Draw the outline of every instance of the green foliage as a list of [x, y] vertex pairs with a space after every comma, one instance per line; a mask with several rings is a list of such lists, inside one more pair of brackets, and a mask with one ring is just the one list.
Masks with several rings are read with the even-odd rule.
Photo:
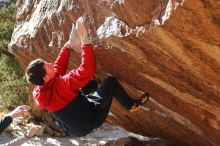
[[[5, 108], [3, 109], [10, 108], [14, 108], [16, 105], [21, 104], [25, 102], [28, 96], [28, 86], [23, 76], [24, 76], [24, 72], [22, 71], [20, 66], [16, 58], [11, 55], [7, 55], [1, 54], [0, 55], [0, 109]], [[7, 8], [1, 8], [0, 11], [0, 49], [5, 49], [3, 50], [8, 51], [8, 44], [10, 41], [14, 26], [15, 22], [16, 7], [14, 3]], [[2, 51], [0, 50], [0, 52], [4, 52]]]
[[16, 8], [15, 4], [12, 3], [9, 7], [5, 8], [1, 8], [0, 11], [0, 45], [2, 48], [6, 48], [6, 49], [8, 48], [8, 44], [10, 41], [14, 26], [15, 22]]
[[1, 108], [14, 108], [16, 105], [24, 103], [28, 94], [27, 92], [28, 88], [27, 84], [23, 78], [23, 73], [19, 64], [15, 58], [6, 56], [7, 55], [2, 55], [0, 58], [0, 85], [0, 102]]

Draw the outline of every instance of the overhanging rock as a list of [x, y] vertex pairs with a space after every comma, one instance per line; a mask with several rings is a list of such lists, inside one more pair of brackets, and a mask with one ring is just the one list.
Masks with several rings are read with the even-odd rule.
[[[152, 97], [148, 103], [137, 113], [132, 114], [122, 109], [117, 102], [114, 102], [112, 109], [112, 116], [107, 119], [125, 128], [130, 131], [144, 135], [159, 136], [194, 146], [198, 145], [209, 146], [220, 146], [220, 3], [216, 0], [153, 0], [85, 0], [49, 0], [45, 1], [39, 0], [26, 0], [18, 2], [17, 20], [10, 46], [11, 52], [15, 54], [24, 68], [32, 60], [40, 57], [48, 61], [53, 61], [57, 55], [60, 47], [67, 41], [72, 24], [82, 15], [87, 15], [87, 23], [93, 42], [99, 46], [96, 50], [98, 67], [97, 72], [97, 77], [102, 78], [108, 73], [112, 74], [120, 80], [132, 96], [137, 97], [141, 94], [140, 91], [148, 91]], [[74, 52], [71, 57], [71, 62], [70, 67], [77, 67], [80, 62], [80, 53]]]

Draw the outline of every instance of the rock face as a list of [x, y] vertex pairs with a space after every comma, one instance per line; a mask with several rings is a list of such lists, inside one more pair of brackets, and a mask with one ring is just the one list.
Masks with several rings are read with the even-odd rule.
[[[180, 143], [195, 146], [199, 145], [206, 146], [220, 146], [220, 2], [216, 0], [137, 0], [58, 0], [21, 0], [18, 1], [17, 22], [10, 45], [11, 52], [15, 54], [24, 68], [28, 65], [29, 61], [40, 57], [48, 61], [53, 61], [57, 55], [60, 47], [67, 41], [71, 26], [80, 16], [86, 15], [91, 37], [94, 43], [99, 46], [96, 50], [98, 67], [97, 72], [97, 77], [102, 78], [108, 73], [112, 74], [120, 80], [132, 96], [137, 97], [142, 93], [139, 91], [148, 91], [151, 95], [150, 101], [138, 112], [133, 114], [125, 111], [115, 100], [112, 109], [112, 113], [108, 120], [117, 124], [125, 128], [130, 131], [144, 135], [159, 136], [176, 141]], [[80, 53], [73, 52], [71, 58], [70, 68], [77, 67], [80, 62]]]

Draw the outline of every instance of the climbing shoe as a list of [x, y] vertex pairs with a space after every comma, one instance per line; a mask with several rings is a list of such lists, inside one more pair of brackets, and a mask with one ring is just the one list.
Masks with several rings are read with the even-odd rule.
[[147, 102], [149, 101], [149, 93], [145, 92], [139, 99], [141, 103], [141, 105], [142, 105]]
[[138, 103], [138, 99], [134, 104], [130, 110], [130, 112], [133, 112], [131, 113], [136, 112], [140, 109], [141, 105], [142, 104]]
[[130, 110], [130, 112], [136, 112], [140, 109], [142, 105], [148, 101], [149, 101], [149, 94], [145, 92], [138, 100], [136, 100], [134, 104]]

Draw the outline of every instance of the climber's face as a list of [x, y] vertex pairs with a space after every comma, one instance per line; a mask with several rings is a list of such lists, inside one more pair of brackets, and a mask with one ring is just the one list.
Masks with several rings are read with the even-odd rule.
[[48, 82], [55, 77], [55, 72], [53, 67], [53, 63], [49, 63], [45, 62], [43, 67], [46, 73], [47, 74], [43, 77], [44, 83], [47, 83]]

